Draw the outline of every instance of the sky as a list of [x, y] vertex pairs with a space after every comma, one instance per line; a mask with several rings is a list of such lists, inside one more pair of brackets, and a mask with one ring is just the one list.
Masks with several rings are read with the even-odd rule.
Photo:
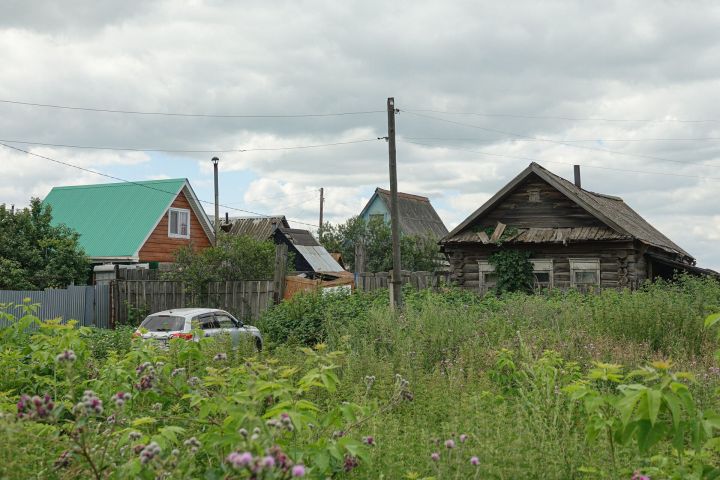
[[[376, 187], [388, 187], [388, 162], [387, 135], [386, 99], [393, 96], [396, 104], [398, 180], [400, 191], [429, 196], [448, 228], [454, 227], [533, 161], [571, 180], [573, 164], [580, 164], [584, 189], [618, 196], [696, 258], [699, 265], [720, 270], [720, 111], [720, 3], [707, 1], [507, 1], [346, 1], [219, 1], [4, 0], [0, 22], [0, 143], [86, 169], [81, 170], [0, 145], [0, 203], [26, 206], [31, 196], [44, 197], [53, 186], [112, 182], [90, 170], [126, 180], [187, 177], [200, 199], [213, 200], [212, 156], [219, 156], [221, 215], [285, 214], [293, 226], [312, 229], [318, 223], [319, 187], [325, 188], [325, 220], [339, 222], [359, 213]], [[35, 106], [23, 103], [151, 113], [133, 114]]]

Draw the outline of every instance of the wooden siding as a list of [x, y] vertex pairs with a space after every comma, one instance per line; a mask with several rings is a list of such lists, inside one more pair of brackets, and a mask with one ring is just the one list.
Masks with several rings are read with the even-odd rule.
[[[480, 218], [477, 224], [470, 226], [479, 228], [494, 227], [498, 221], [515, 228], [560, 228], [583, 227], [606, 227], [602, 222], [536, 175], [532, 174], [495, 207]], [[539, 198], [537, 202], [530, 202], [530, 191], [537, 191]]]
[[[630, 242], [586, 242], [566, 245], [515, 245], [511, 246], [520, 250], [532, 251], [532, 259], [553, 259], [554, 288], [570, 289], [570, 258], [596, 258], [600, 260], [600, 287], [605, 288], [635, 288], [646, 279], [646, 264], [642, 253]], [[491, 255], [499, 250], [498, 246], [475, 244], [447, 245], [445, 249], [452, 269], [453, 279], [464, 288], [472, 290], [479, 290], [479, 272], [478, 261], [488, 260]]]
[[157, 226], [141, 248], [139, 254], [139, 260], [141, 263], [154, 261], [161, 262], [174, 262], [174, 252], [182, 246], [192, 244], [195, 251], [209, 247], [211, 243], [190, 205], [184, 193], [180, 193], [172, 204], [170, 208], [180, 208], [190, 210], [190, 239], [176, 238], [170, 238], [168, 235], [168, 214], [166, 210]]

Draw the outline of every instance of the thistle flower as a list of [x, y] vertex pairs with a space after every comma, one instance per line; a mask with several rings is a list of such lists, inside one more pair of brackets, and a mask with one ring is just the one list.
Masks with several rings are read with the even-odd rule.
[[479, 458], [476, 456], [472, 456], [470, 459], [470, 461], [471, 465], [476, 466], [480, 465], [479, 464]]
[[456, 447], [454, 440], [450, 439], [447, 439], [444, 444], [447, 449], [452, 449]]
[[359, 463], [356, 457], [349, 455], [345, 455], [344, 460], [343, 468], [345, 472], [349, 472], [351, 471], [359, 465]]
[[70, 363], [75, 361], [76, 359], [76, 355], [73, 350], [66, 349], [61, 353], [56, 356], [56, 361], [60, 363], [65, 362], [66, 362]]
[[433, 452], [431, 455], [431, 460], [435, 462], [438, 462], [440, 459], [440, 454], [437, 452]]
[[55, 460], [54, 465], [55, 468], [58, 469], [64, 468], [70, 465], [71, 459], [71, 455], [70, 451], [66, 450]]
[[295, 465], [292, 469], [292, 477], [297, 477], [295, 478], [304, 477], [305, 473], [305, 466], [302, 464], [297, 464], [299, 465]]
[[245, 452], [241, 453], [237, 452], [232, 452], [226, 457], [226, 461], [231, 464], [235, 468], [239, 468], [247, 466], [251, 464], [253, 460], [253, 455], [249, 452]]
[[199, 448], [201, 446], [201, 442], [198, 440], [194, 436], [184, 441], [184, 445], [186, 446]]
[[248, 436], [248, 431], [244, 428], [240, 428], [238, 431], [238, 432], [241, 436], [246, 437]]
[[86, 390], [83, 395], [80, 402], [76, 404], [72, 411], [75, 413], [81, 415], [87, 414], [98, 415], [102, 414], [103, 410], [103, 403], [92, 390]]
[[375, 444], [374, 437], [372, 436], [367, 436], [362, 438], [363, 443], [364, 443], [369, 446], [374, 446]]
[[117, 407], [120, 408], [124, 406], [125, 402], [131, 399], [131, 397], [130, 393], [119, 391], [113, 397], [113, 399]]
[[186, 369], [184, 368], [174, 368], [171, 373], [171, 377], [174, 377], [181, 374], [185, 372]]
[[266, 468], [272, 468], [274, 467], [276, 462], [275, 461], [274, 457], [268, 455], [268, 456], [263, 457], [262, 462], [261, 460], [261, 465]]
[[461, 443], [465, 443], [468, 437], [466, 434], [461, 434], [459, 437], [459, 439]]
[[196, 386], [200, 383], [200, 379], [198, 377], [194, 376], [188, 378], [187, 382], [191, 387], [195, 387]]
[[139, 439], [142, 436], [140, 432], [135, 431], [131, 431], [128, 435], [128, 437], [131, 441], [135, 441]]
[[639, 471], [635, 471], [632, 477], [631, 476], [631, 480], [650, 480], [650, 477], [642, 474]]
[[23, 394], [18, 402], [17, 401], [18, 418], [40, 419], [44, 419], [50, 416], [54, 407], [54, 403], [51, 397], [46, 393], [42, 398], [36, 395], [32, 397]]
[[140, 453], [140, 460], [142, 464], [146, 464], [153, 460], [156, 456], [160, 454], [161, 450], [159, 446], [156, 442], [152, 442], [144, 447]]
[[223, 361], [227, 360], [227, 354], [225, 353], [217, 353], [213, 358], [214, 361]]

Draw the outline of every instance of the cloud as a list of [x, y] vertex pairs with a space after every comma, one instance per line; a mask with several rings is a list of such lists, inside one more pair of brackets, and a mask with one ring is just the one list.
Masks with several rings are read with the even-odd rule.
[[[720, 268], [720, 253], [712, 241], [717, 222], [716, 191], [720, 177], [720, 128], [715, 106], [720, 99], [717, 30], [720, 6], [705, 1], [692, 7], [677, 2], [472, 2], [326, 2], [134, 1], [122, 2], [73, 0], [62, 4], [12, 1], [0, 20], [0, 59], [3, 64], [0, 99], [142, 111], [264, 115], [372, 111], [380, 113], [304, 118], [223, 118], [117, 114], [41, 108], [0, 103], [0, 138], [66, 144], [209, 151], [304, 145], [373, 139], [387, 135], [385, 99], [396, 97], [399, 189], [429, 196], [449, 226], [459, 222], [533, 160], [568, 178], [574, 164], [582, 164], [583, 185], [590, 190], [619, 195], [707, 266]], [[388, 186], [387, 143], [375, 141], [324, 148], [220, 153], [224, 170], [253, 177], [247, 190], [230, 199], [239, 208], [267, 213], [284, 213], [310, 223], [317, 223], [317, 202], [290, 195], [326, 187], [326, 218], [338, 221], [359, 212], [376, 186]], [[202, 189], [212, 175], [207, 153], [166, 153], [164, 163], [145, 154], [32, 147], [61, 159], [134, 179], [139, 174], [177, 176], [171, 167], [158, 171], [139, 167], [194, 162], [199, 173], [189, 180]], [[100, 182], [106, 179], [0, 150], [0, 172], [4, 173], [0, 201], [24, 202], [29, 193], [42, 194], [55, 184]], [[423, 111], [419, 109], [476, 113], [471, 116]], [[699, 230], [685, 228], [690, 216]], [[287, 201], [268, 198], [287, 194]]]

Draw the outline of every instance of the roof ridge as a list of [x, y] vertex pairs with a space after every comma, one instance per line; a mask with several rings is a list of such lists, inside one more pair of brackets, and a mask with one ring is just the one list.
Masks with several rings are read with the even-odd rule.
[[181, 177], [176, 178], [166, 179], [139, 180], [135, 181], [112, 182], [93, 184], [67, 185], [55, 186], [51, 189], [70, 189], [93, 188], [107, 188], [124, 186], [129, 185], [144, 185], [158, 183], [172, 183], [181, 181], [189, 183], [187, 178]]
[[[399, 197], [402, 197], [407, 199], [411, 199], [430, 202], [429, 201], [429, 197], [413, 194], [401, 192], [397, 192]], [[377, 187], [376, 190], [377, 191], [390, 195], [392, 191], [384, 189], [380, 187]]]

